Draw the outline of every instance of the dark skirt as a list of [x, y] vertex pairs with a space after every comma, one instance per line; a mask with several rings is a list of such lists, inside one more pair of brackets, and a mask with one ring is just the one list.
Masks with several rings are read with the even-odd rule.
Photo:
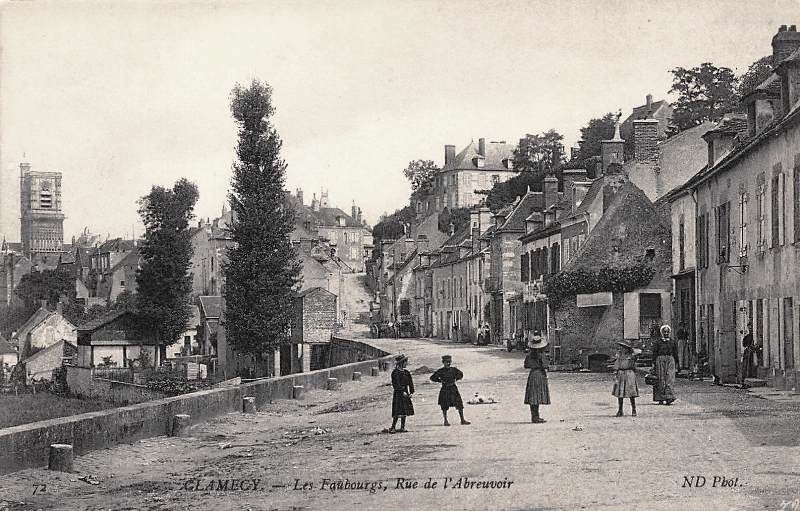
[[463, 409], [463, 402], [457, 387], [455, 384], [450, 386], [443, 386], [440, 391], [438, 399], [438, 403], [442, 410], [446, 410], [451, 407], [458, 409]]
[[393, 395], [392, 412], [392, 417], [403, 416], [410, 416], [414, 415], [414, 411], [413, 404], [409, 396], [404, 396], [402, 391], [395, 391]]
[[525, 397], [525, 404], [534, 405], [549, 405], [550, 401], [549, 390], [546, 373], [540, 369], [535, 369], [530, 371], [527, 382]]
[[631, 369], [621, 369], [617, 371], [616, 378], [612, 393], [616, 398], [634, 398], [639, 396], [637, 380], [635, 370]]
[[654, 372], [657, 378], [657, 382], [653, 387], [653, 401], [672, 401], [676, 399], [673, 388], [675, 383], [675, 363], [674, 358], [670, 355], [660, 355], [655, 359]]

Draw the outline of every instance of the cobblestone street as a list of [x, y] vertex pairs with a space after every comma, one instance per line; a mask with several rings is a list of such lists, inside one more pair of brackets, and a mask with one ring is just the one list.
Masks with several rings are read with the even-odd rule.
[[[530, 425], [528, 408], [522, 403], [526, 374], [520, 352], [509, 353], [497, 347], [478, 347], [425, 340], [381, 340], [372, 342], [389, 351], [407, 353], [417, 389], [414, 399], [417, 414], [408, 420], [409, 434], [381, 434], [390, 423], [391, 388], [387, 386], [389, 374], [344, 384], [339, 392], [313, 391], [302, 402], [280, 401], [262, 408], [256, 416], [233, 414], [196, 426], [188, 438], [158, 437], [76, 458], [74, 475], [32, 469], [5, 476], [0, 493], [0, 508], [13, 510], [34, 509], [280, 509], [551, 509], [778, 510], [785, 502], [800, 498], [800, 403], [765, 400], [745, 391], [698, 382], [678, 381], [678, 400], [672, 407], [655, 406], [641, 380], [638, 416], [614, 417], [616, 403], [611, 394], [612, 374], [549, 373], [553, 405], [542, 408], [546, 424]], [[443, 427], [436, 402], [438, 387], [427, 379], [445, 352], [466, 375], [459, 388], [465, 401], [476, 393], [499, 400], [495, 405], [466, 405], [466, 415], [473, 425]], [[685, 478], [698, 479], [706, 485], [696, 488], [687, 487]], [[481, 489], [464, 483], [494, 481]]]

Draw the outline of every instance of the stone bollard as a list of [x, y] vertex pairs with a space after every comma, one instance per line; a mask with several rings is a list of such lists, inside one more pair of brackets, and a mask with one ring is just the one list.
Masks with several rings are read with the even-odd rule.
[[327, 390], [337, 390], [338, 388], [338, 382], [337, 378], [328, 378], [327, 381]]
[[379, 361], [379, 369], [382, 371], [387, 371], [389, 366], [388, 362], [384, 361]]
[[173, 423], [172, 432], [171, 436], [180, 437], [187, 436], [191, 418], [189, 414], [178, 414], [174, 416]]
[[361, 379], [362, 373], [357, 371], [356, 371], [352, 373], [352, 380], [355, 381], [361, 381]]
[[292, 399], [303, 399], [304, 390], [304, 386], [296, 385], [292, 387]]
[[370, 370], [370, 375], [374, 377], [377, 376], [379, 376], [379, 368], [377, 367], [371, 367]]
[[256, 414], [256, 408], [255, 397], [243, 397], [243, 413], [252, 414]]
[[48, 465], [48, 470], [67, 472], [73, 472], [73, 446], [69, 444], [52, 444], [50, 447]]

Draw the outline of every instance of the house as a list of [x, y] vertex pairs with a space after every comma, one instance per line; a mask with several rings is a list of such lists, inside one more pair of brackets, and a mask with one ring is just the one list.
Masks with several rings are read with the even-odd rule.
[[518, 173], [513, 168], [513, 156], [515, 145], [506, 143], [505, 141], [497, 142], [492, 141], [487, 144], [485, 138], [480, 138], [477, 143], [472, 141], [456, 155], [454, 145], [445, 145], [444, 164], [435, 177], [432, 190], [414, 205], [418, 215], [426, 216], [433, 213], [439, 213], [446, 208], [451, 209], [471, 207], [480, 203], [483, 197], [475, 191], [491, 189], [494, 184], [506, 181]]
[[195, 296], [205, 295], [210, 296], [222, 294], [224, 287], [224, 274], [222, 269], [226, 259], [226, 249], [234, 244], [229, 230], [234, 214], [223, 204], [221, 216], [211, 221], [207, 220], [200, 220], [197, 226], [190, 229], [191, 242], [193, 247], [193, 254], [191, 259], [192, 289]]
[[137, 292], [137, 283], [136, 276], [141, 263], [141, 258], [138, 249], [134, 248], [112, 266], [100, 274], [95, 293], [95, 298], [102, 298], [106, 304], [113, 304], [121, 293], [125, 291], [133, 293]]
[[53, 380], [53, 371], [63, 366], [65, 362], [74, 363], [77, 353], [77, 348], [73, 343], [63, 340], [61, 340], [39, 351], [27, 358], [21, 361], [20, 365], [24, 367], [25, 381], [28, 386], [35, 381]]
[[166, 358], [171, 358], [183, 356], [209, 354], [213, 354], [213, 351], [204, 353], [202, 344], [198, 333], [202, 319], [199, 305], [190, 305], [191, 315], [184, 331], [179, 335], [179, 341], [166, 347]]
[[[724, 119], [706, 139], [708, 146], [706, 165], [682, 187], [669, 197], [674, 224], [682, 222], [684, 228], [672, 233], [683, 248], [683, 272], [694, 276], [696, 351], [707, 356], [712, 372], [723, 382], [734, 382], [741, 370], [742, 350], [741, 341], [750, 323], [756, 345], [760, 347], [759, 375], [768, 378], [770, 384], [779, 388], [795, 388], [800, 366], [800, 265], [797, 248], [800, 243], [800, 36], [795, 27], [782, 25], [772, 40], [773, 74], [742, 99], [747, 116], [746, 131]], [[676, 287], [689, 293], [692, 287], [676, 278]]]
[[143, 339], [136, 335], [134, 327], [135, 315], [128, 311], [114, 311], [80, 326], [77, 331], [78, 365], [82, 367], [108, 367], [157, 366], [161, 364], [161, 356], [158, 341]]
[[321, 287], [315, 287], [298, 292], [293, 298], [293, 310], [291, 327], [290, 344], [282, 345], [280, 349], [281, 374], [290, 374], [315, 370], [326, 366], [328, 349], [337, 321], [336, 308], [337, 296]]
[[0, 306], [13, 304], [18, 299], [14, 293], [14, 291], [24, 275], [30, 273], [33, 265], [29, 258], [14, 250], [14, 245], [20, 244], [9, 244], [4, 239], [2, 251], [0, 250], [0, 278]]
[[4, 376], [9, 376], [10, 372], [18, 362], [18, 354], [17, 349], [0, 334], [0, 371], [4, 371]]
[[15, 332], [12, 338], [12, 342], [16, 343], [21, 357], [27, 357], [33, 351], [46, 348], [61, 340], [65, 340], [75, 344], [77, 338], [75, 326], [63, 317], [61, 309], [61, 303], [58, 303], [57, 310], [52, 311], [43, 305]]

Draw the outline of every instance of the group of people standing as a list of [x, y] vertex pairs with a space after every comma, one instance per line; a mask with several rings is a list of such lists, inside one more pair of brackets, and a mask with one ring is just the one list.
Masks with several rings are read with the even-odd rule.
[[[653, 346], [654, 365], [651, 373], [653, 388], [653, 401], [661, 405], [671, 405], [676, 399], [674, 391], [676, 368], [679, 359], [677, 343], [671, 338], [671, 328], [664, 324], [660, 329], [660, 334]], [[540, 416], [540, 406], [551, 404], [544, 351], [549, 344], [545, 338], [537, 336], [527, 342], [529, 350], [524, 361], [524, 367], [529, 370], [525, 392], [524, 403], [530, 407], [531, 423], [538, 424], [547, 422]], [[642, 351], [625, 342], [617, 342], [620, 348], [615, 361], [616, 376], [612, 393], [618, 400], [617, 417], [623, 416], [623, 406], [625, 398], [630, 400], [632, 416], [637, 416], [635, 399], [639, 396], [637, 378], [635, 370], [637, 360]], [[396, 365], [391, 377], [394, 394], [392, 408], [393, 423], [388, 433], [405, 432], [406, 417], [415, 414], [410, 396], [415, 392], [411, 373], [406, 368], [409, 359], [402, 354], [395, 357]], [[463, 426], [471, 423], [464, 418], [463, 402], [455, 382], [463, 378], [463, 373], [452, 365], [452, 357], [446, 354], [442, 359], [443, 366], [432, 374], [430, 380], [441, 384], [438, 403], [442, 411], [445, 426], [449, 426], [447, 412], [450, 407], [457, 409]], [[396, 428], [399, 419], [401, 428]]]

